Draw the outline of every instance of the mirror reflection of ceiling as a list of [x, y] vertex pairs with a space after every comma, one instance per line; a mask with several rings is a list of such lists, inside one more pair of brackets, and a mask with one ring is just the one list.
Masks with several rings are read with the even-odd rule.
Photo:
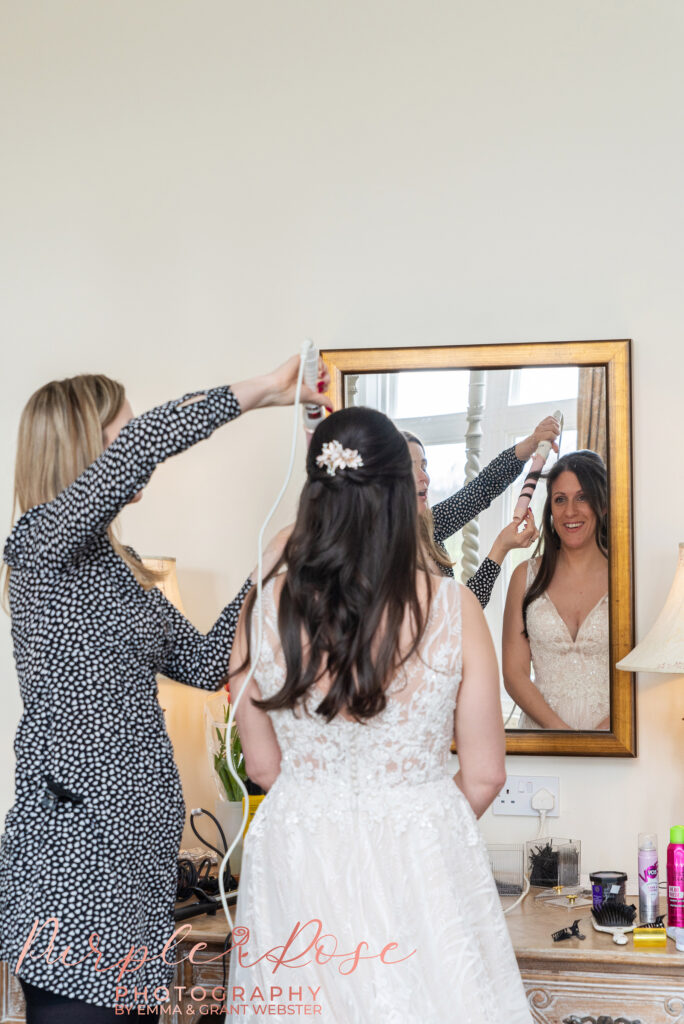
[[[601, 367], [549, 366], [488, 370], [451, 369], [418, 371], [406, 370], [377, 374], [345, 374], [345, 405], [366, 405], [381, 410], [393, 419], [399, 429], [415, 433], [425, 445], [430, 478], [429, 499], [431, 507], [453, 494], [500, 453], [531, 433], [540, 420], [559, 409], [564, 417], [560, 455], [589, 447], [607, 460], [605, 422], [605, 370]], [[524, 477], [523, 473], [479, 518], [479, 562], [485, 557], [498, 533], [510, 520]], [[518, 564], [530, 557], [531, 550], [516, 550], [506, 558], [486, 613], [501, 664], [501, 632], [505, 597], [511, 575]], [[445, 542], [457, 579], [464, 581], [462, 562], [462, 532]], [[502, 710], [509, 729], [517, 727], [519, 711], [501, 684]], [[547, 489], [542, 482], [536, 489], [531, 508], [539, 525]], [[467, 471], [466, 434], [477, 453]], [[546, 468], [557, 458], [552, 454]]]

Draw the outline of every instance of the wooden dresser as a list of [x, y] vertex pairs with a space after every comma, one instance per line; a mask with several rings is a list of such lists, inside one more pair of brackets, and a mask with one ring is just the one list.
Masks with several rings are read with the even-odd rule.
[[[684, 1024], [684, 953], [677, 953], [671, 939], [664, 950], [634, 950], [631, 937], [627, 946], [617, 946], [610, 935], [595, 932], [591, 925], [589, 907], [568, 909], [543, 907], [530, 896], [506, 918], [520, 967], [533, 1021], [540, 1024]], [[222, 983], [221, 962], [193, 964], [187, 960], [176, 969], [176, 1013], [162, 1018], [175, 1024], [202, 1016], [220, 1019], [209, 1012], [211, 1004], [218, 1005], [212, 994]], [[221, 952], [226, 931], [225, 923], [220, 918], [202, 917], [191, 920], [192, 933], [179, 949], [177, 960], [197, 942], [207, 942], [207, 950], [196, 955], [195, 959], [217, 957]], [[18, 983], [9, 976], [5, 964], [0, 974], [0, 1022], [19, 1022], [24, 1020], [23, 1003]], [[580, 917], [580, 929], [586, 937], [584, 941], [573, 939], [554, 944], [551, 933]], [[378, 1020], [348, 1024], [382, 1024]], [[490, 1024], [507, 1024], [502, 1020]]]
[[[611, 935], [596, 932], [592, 927], [590, 907], [572, 908], [542, 906], [530, 895], [506, 917], [521, 971], [532, 1017], [536, 1024], [649, 1024], [684, 1024], [684, 953], [678, 953], [670, 939], [664, 949], [634, 950], [631, 934], [626, 946], [615, 945]], [[574, 938], [555, 943], [551, 934], [579, 919], [584, 941]]]

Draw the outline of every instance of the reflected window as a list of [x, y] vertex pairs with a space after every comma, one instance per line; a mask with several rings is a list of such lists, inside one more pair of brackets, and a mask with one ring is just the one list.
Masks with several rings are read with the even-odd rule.
[[449, 414], [466, 411], [468, 404], [468, 391], [470, 374], [469, 370], [439, 370], [437, 371], [405, 371], [395, 375], [397, 383], [394, 398], [394, 406], [390, 414], [394, 418], [398, 419]]
[[552, 395], [558, 400], [577, 398], [579, 390], [579, 367], [526, 367], [511, 371], [510, 382], [509, 405], [533, 404], [545, 400], [545, 396]]
[[[430, 479], [429, 494], [431, 507], [450, 497], [465, 484], [465, 442], [426, 445], [427, 468]], [[462, 552], [462, 531], [458, 531], [455, 535], [447, 539], [445, 544], [449, 557], [454, 563], [454, 571], [456, 578], [460, 580]]]

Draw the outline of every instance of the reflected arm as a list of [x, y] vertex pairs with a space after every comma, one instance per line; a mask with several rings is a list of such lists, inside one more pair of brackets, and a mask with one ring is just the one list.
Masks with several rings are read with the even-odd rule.
[[489, 556], [487, 556], [472, 577], [467, 581], [466, 586], [475, 596], [483, 609], [486, 607], [491, 597], [494, 585], [501, 571], [501, 566]]
[[453, 495], [433, 507], [432, 512], [434, 523], [434, 537], [436, 542], [442, 542], [458, 531], [492, 503], [522, 471], [524, 464], [517, 456], [515, 448], [511, 447], [503, 452], [490, 463], [471, 481]]
[[516, 568], [512, 576], [507, 595], [504, 613], [502, 644], [502, 662], [505, 689], [521, 709], [541, 727], [547, 729], [566, 730], [570, 727], [554, 712], [530, 678], [531, 656], [529, 640], [525, 637], [523, 631], [522, 604], [526, 589], [527, 562], [524, 562]]

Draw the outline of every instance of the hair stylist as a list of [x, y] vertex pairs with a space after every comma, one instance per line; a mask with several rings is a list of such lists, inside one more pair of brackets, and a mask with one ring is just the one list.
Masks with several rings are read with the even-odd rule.
[[[268, 375], [190, 395], [134, 417], [122, 386], [102, 375], [81, 376], [43, 385], [26, 404], [19, 429], [14, 493], [20, 515], [5, 546], [12, 634], [23, 708], [16, 738], [16, 791], [0, 846], [0, 956], [17, 973], [26, 997], [29, 1024], [105, 1024], [144, 1005], [156, 1003], [155, 989], [171, 985], [173, 970], [159, 955], [172, 934], [178, 851], [185, 813], [180, 782], [157, 696], [156, 673], [208, 690], [217, 690], [225, 677], [240, 609], [252, 582], [249, 578], [206, 636], [198, 632], [153, 584], [160, 576], [146, 571], [136, 554], [113, 538], [112, 523], [124, 505], [137, 500], [157, 465], [213, 434], [214, 430], [248, 410], [293, 403], [299, 366], [297, 355]], [[327, 399], [303, 386], [301, 400], [328, 405]], [[135, 950], [128, 972], [121, 975], [121, 961]]]

